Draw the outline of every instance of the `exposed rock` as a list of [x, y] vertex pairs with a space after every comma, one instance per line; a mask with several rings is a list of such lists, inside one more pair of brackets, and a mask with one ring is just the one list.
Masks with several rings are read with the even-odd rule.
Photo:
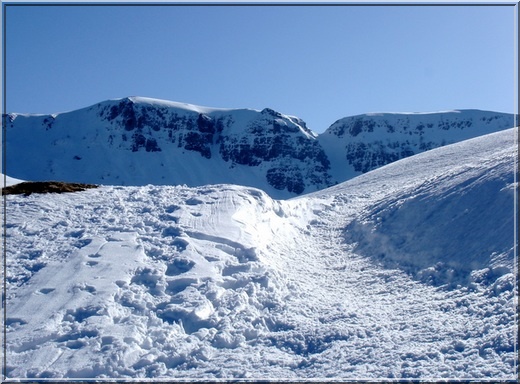
[[2, 195], [17, 194], [24, 194], [26, 197], [33, 193], [54, 193], [75, 192], [98, 187], [98, 186], [93, 184], [71, 183], [56, 181], [45, 181], [41, 182], [24, 182], [3, 188], [2, 189]]

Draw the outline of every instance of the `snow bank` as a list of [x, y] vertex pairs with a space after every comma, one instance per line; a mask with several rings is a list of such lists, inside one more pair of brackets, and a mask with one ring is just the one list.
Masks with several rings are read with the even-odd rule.
[[[515, 152], [514, 129], [505, 134], [490, 135], [496, 150], [479, 153], [475, 145], [478, 141], [471, 140], [452, 148], [441, 150], [410, 162], [426, 162], [430, 156], [440, 156], [451, 159], [443, 169], [439, 168], [422, 178], [420, 184], [383, 198], [365, 209], [363, 213], [346, 228], [347, 241], [357, 243], [356, 251], [369, 256], [389, 267], [398, 267], [425, 281], [440, 285], [449, 283], [453, 287], [459, 284], [467, 285], [477, 278], [480, 282], [485, 274], [488, 285], [503, 275], [513, 273], [515, 244], [514, 224], [515, 220], [514, 204], [517, 187], [515, 176], [518, 160]], [[477, 159], [465, 156], [471, 152], [477, 152]]]

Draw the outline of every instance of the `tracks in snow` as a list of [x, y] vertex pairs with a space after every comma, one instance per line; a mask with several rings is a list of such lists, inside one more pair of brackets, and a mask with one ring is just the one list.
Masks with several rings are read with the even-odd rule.
[[[10, 377], [137, 377], [184, 376], [190, 368], [197, 367], [192, 373], [198, 376], [207, 369], [214, 378], [216, 368], [209, 362], [212, 357], [226, 360], [238, 348], [269, 348], [262, 336], [284, 326], [278, 315], [284, 304], [285, 289], [277, 271], [264, 264], [259, 258], [262, 253], [257, 250], [255, 216], [271, 210], [266, 206], [253, 204], [259, 200], [272, 201], [260, 192], [236, 187], [216, 189], [159, 188], [150, 186], [139, 188], [103, 188], [74, 196], [53, 196], [53, 201], [36, 195], [25, 198], [17, 197], [12, 206], [14, 222], [24, 217], [28, 207], [48, 206], [48, 215], [40, 216], [34, 211], [33, 222], [13, 226], [7, 231], [13, 241], [24, 242], [27, 231], [39, 232], [51, 226], [55, 232], [51, 247], [44, 236], [30, 238], [35, 249], [46, 249], [33, 257], [43, 265], [39, 270], [31, 269], [32, 263], [21, 263], [17, 254], [10, 254], [12, 279], [8, 306], [8, 372]], [[244, 370], [242, 362], [235, 367], [222, 364], [223, 369]], [[34, 310], [48, 300], [49, 304], [34, 316]], [[29, 272], [23, 279], [17, 279], [21, 268]], [[246, 207], [246, 213], [233, 218], [242, 207]], [[249, 227], [242, 231], [244, 219]], [[245, 220], [250, 213], [253, 220]]]
[[355, 197], [306, 198], [277, 203], [255, 189], [227, 186], [194, 188], [149, 186], [137, 188], [105, 187], [71, 196], [42, 196], [14, 197], [9, 206], [8, 245], [8, 277], [7, 314], [8, 372], [11, 377], [59, 378], [218, 377], [245, 377], [252, 371], [259, 377], [323, 377], [333, 374], [340, 378], [423, 377], [482, 377], [482, 366], [494, 368], [489, 374], [501, 377], [512, 369], [514, 352], [508, 342], [513, 331], [507, 319], [515, 311], [494, 311], [511, 297], [484, 298], [481, 292], [443, 291], [415, 282], [401, 271], [384, 268], [353, 252], [353, 246], [344, 242], [344, 228], [360, 207]]
[[[400, 270], [385, 268], [354, 252], [354, 245], [345, 243], [345, 228], [356, 210], [349, 208], [350, 199], [339, 195], [334, 198], [307, 200], [313, 214], [305, 217], [299, 200], [289, 201], [295, 215], [301, 215], [299, 219], [293, 221], [295, 231], [302, 235], [291, 244], [282, 241], [273, 248], [281, 250], [293, 294], [287, 303], [288, 323], [296, 326], [273, 336], [280, 345], [304, 357], [301, 363], [302, 374], [312, 377], [319, 376], [319, 365], [338, 361], [339, 377], [373, 378], [420, 377], [460, 378], [477, 374], [480, 365], [489, 365], [489, 361], [494, 361], [494, 375], [500, 376], [512, 370], [514, 363], [510, 356], [490, 347], [494, 345], [500, 332], [511, 333], [514, 329], [502, 327], [498, 318], [491, 318], [484, 314], [484, 308], [494, 307], [489, 298], [482, 299], [483, 292], [468, 293], [464, 290], [449, 291], [422, 284]], [[476, 334], [487, 334], [487, 352], [483, 353]], [[489, 322], [496, 324], [494, 330], [490, 333]], [[306, 219], [309, 225], [303, 225]]]

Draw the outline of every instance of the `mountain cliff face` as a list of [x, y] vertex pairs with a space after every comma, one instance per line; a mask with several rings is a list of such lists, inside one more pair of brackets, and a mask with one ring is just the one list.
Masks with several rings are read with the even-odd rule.
[[268, 108], [261, 111], [215, 109], [143, 98], [131, 98], [103, 102], [81, 110], [56, 115], [42, 116], [10, 114], [6, 116], [7, 172], [28, 180], [59, 179], [116, 185], [175, 184], [186, 184], [190, 186], [219, 183], [241, 184], [260, 188], [277, 197], [286, 197], [326, 187], [333, 183], [328, 173], [330, 165], [313, 132], [299, 118], [283, 115]]
[[194, 186], [223, 183], [244, 185], [260, 188], [276, 198], [285, 198], [322, 189], [402, 158], [447, 144], [514, 126], [513, 115], [472, 110], [427, 114], [374, 114], [350, 117], [339, 120], [320, 136], [309, 130], [301, 119], [283, 114], [267, 108], [260, 111], [248, 109], [219, 109], [139, 97], [105, 101], [81, 110], [52, 115], [28, 115], [12, 113], [4, 116], [6, 151], [6, 172], [11, 176], [27, 180], [41, 180], [56, 179], [79, 182], [121, 185], [155, 185], [183, 184]]
[[456, 110], [447, 112], [427, 113], [386, 113], [370, 114], [348, 117], [338, 120], [319, 137], [319, 142], [330, 157], [334, 171], [333, 176], [340, 180], [346, 180], [406, 157], [446, 145], [509, 128], [515, 125], [513, 114], [474, 110]]

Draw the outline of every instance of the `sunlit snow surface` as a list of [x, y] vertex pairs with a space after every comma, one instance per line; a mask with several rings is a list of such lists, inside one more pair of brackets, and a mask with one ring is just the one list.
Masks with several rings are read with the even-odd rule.
[[22, 180], [7, 176], [4, 176], [4, 174], [0, 173], [0, 178], [2, 181], [2, 185], [9, 186], [17, 184], [22, 182], [25, 180]]
[[402, 160], [329, 189], [287, 201], [275, 201], [259, 190], [240, 186], [220, 185], [190, 188], [180, 186], [104, 187], [71, 194], [6, 196], [7, 368], [8, 378], [143, 378], [362, 379], [412, 378], [427, 379], [517, 379], [517, 290], [514, 200], [516, 191], [517, 129], [513, 129], [433, 150]]

